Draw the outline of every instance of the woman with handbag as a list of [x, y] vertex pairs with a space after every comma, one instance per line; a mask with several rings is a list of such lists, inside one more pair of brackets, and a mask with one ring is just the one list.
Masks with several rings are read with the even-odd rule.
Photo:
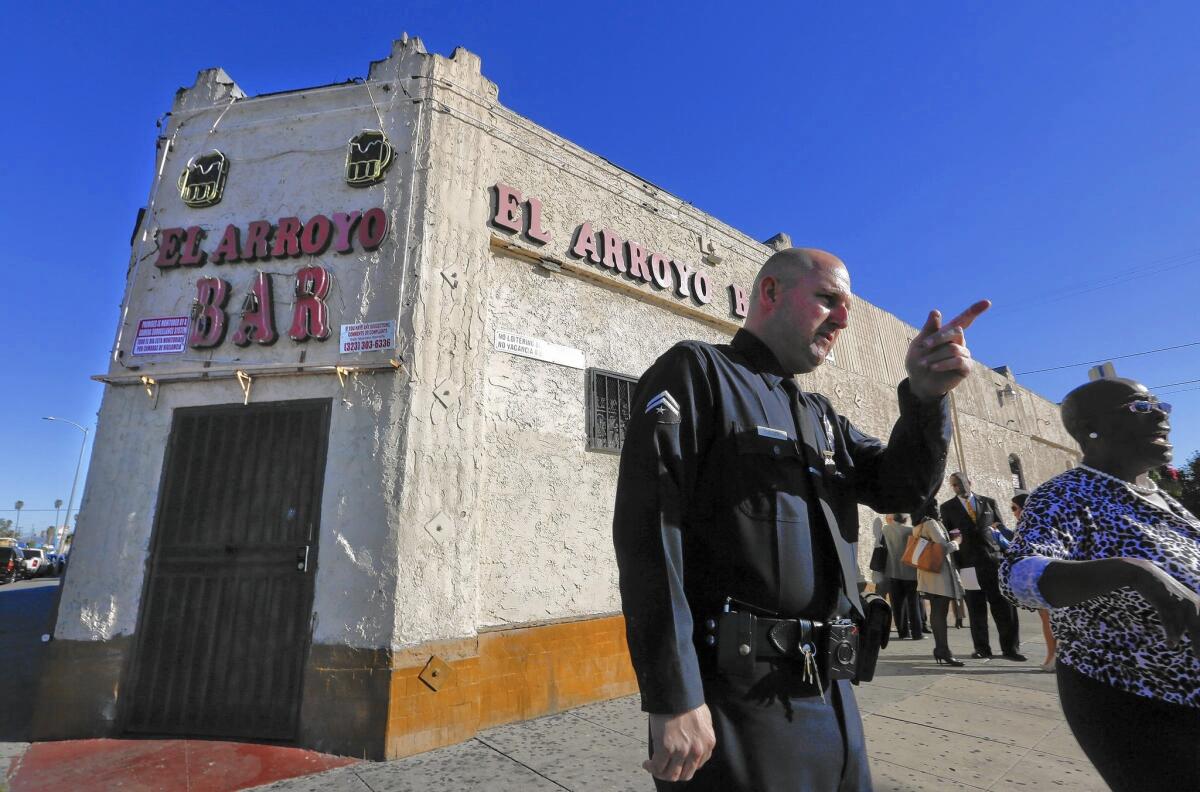
[[957, 548], [937, 516], [936, 506], [931, 499], [914, 518], [915, 525], [911, 535], [916, 541], [924, 540], [941, 551], [942, 559], [937, 572], [917, 566], [917, 590], [930, 602], [930, 620], [935, 643], [933, 654], [936, 663], [959, 668], [965, 664], [953, 656], [948, 644], [947, 617], [950, 606], [954, 601], [963, 597], [962, 585], [950, 554]]

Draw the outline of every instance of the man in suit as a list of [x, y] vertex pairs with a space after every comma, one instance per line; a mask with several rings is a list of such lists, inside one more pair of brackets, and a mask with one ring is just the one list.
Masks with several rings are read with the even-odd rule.
[[973, 659], [992, 657], [987, 620], [989, 606], [998, 632], [1003, 657], [1016, 661], [1025, 661], [1026, 657], [1019, 652], [1019, 632], [1017, 610], [1000, 592], [998, 572], [1004, 556], [993, 530], [1005, 528], [999, 510], [994, 499], [972, 492], [970, 479], [963, 473], [953, 473], [948, 481], [957, 496], [941, 504], [940, 511], [941, 519], [946, 528], [961, 541], [958, 559], [960, 569], [974, 568], [980, 589], [965, 591], [974, 648]]

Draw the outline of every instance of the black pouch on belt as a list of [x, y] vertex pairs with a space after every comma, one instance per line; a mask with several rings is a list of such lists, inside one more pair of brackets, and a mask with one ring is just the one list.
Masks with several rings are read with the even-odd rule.
[[886, 648], [890, 634], [891, 624], [891, 607], [883, 597], [873, 594], [867, 594], [863, 596], [864, 614], [864, 622], [862, 626], [857, 670], [854, 682], [868, 682], [873, 679], [880, 649]]
[[735, 611], [727, 610], [720, 614], [718, 622], [717, 655], [717, 668], [723, 674], [746, 676], [753, 673], [756, 660], [755, 616], [747, 611]]

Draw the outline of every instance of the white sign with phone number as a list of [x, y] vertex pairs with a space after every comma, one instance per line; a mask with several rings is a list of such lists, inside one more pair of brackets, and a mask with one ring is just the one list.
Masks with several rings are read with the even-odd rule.
[[395, 349], [395, 320], [341, 325], [340, 344], [340, 353], [345, 354], [390, 349]]

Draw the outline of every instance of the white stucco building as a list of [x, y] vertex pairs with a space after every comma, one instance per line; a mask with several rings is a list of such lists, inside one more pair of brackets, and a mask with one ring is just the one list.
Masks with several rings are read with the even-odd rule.
[[[475, 55], [460, 49], [444, 59], [405, 37], [359, 81], [248, 98], [222, 70], [208, 70], [178, 94], [156, 150], [156, 176], [132, 248], [88, 481], [54, 635], [47, 652], [46, 679], [69, 673], [74, 686], [45, 685], [34, 732], [37, 740], [142, 733], [281, 739], [336, 753], [392, 758], [464, 739], [479, 729], [634, 691], [624, 644], [610, 527], [621, 419], [630, 382], [676, 339], [727, 340], [739, 326], [738, 300], [772, 249], [503, 107]], [[1033, 485], [1067, 468], [1077, 456], [1052, 404], [984, 366], [955, 394], [955, 468], [966, 467], [980, 492], [1006, 499], [1013, 490], [1013, 465]], [[806, 379], [865, 430], [885, 435], [896, 415], [895, 395], [910, 327], [882, 309], [858, 300], [833, 362]]]

